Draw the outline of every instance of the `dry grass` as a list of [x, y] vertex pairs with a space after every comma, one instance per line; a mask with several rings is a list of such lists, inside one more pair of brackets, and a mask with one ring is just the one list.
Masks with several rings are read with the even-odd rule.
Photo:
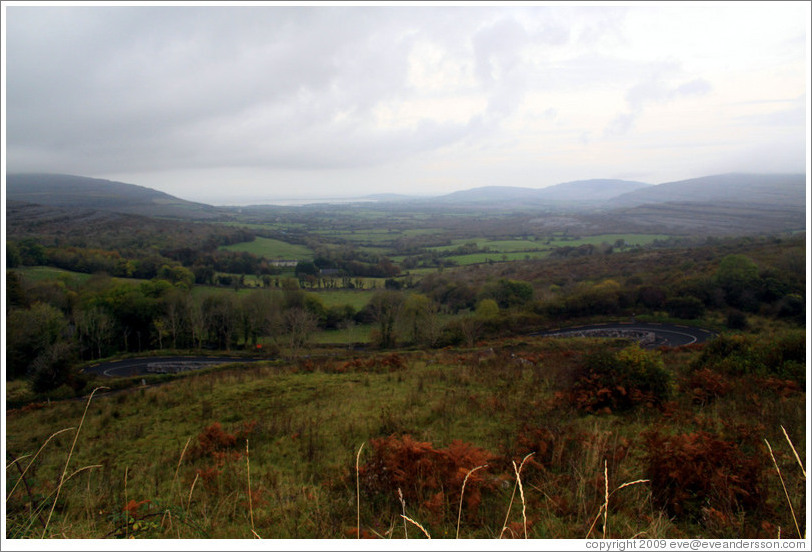
[[[487, 464], [475, 467], [467, 472], [462, 484], [457, 523], [456, 536], [455, 538], [459, 539], [459, 533], [463, 502], [464, 493], [466, 484], [470, 475], [474, 472], [480, 469], [487, 467]], [[405, 512], [405, 504], [404, 506], [404, 514]]]
[[81, 429], [94, 394], [101, 389], [110, 389], [106, 387], [100, 387], [93, 390], [89, 397], [83, 414], [73, 440], [58, 486], [56, 490], [56, 495], [53, 502], [41, 536], [41, 539], [45, 537], [51, 519], [62, 488], [66, 480], [66, 475], [70, 461], [72, 457]]
[[768, 449], [771, 458], [781, 483], [793, 520], [799, 538], [803, 539], [804, 537], [799, 528], [797, 518], [783, 477], [768, 440], [764, 439]]
[[356, 493], [357, 515], [357, 536], [359, 540], [361, 538], [360, 519], [360, 456], [365, 444], [366, 443], [362, 443], [358, 450], [356, 457]]
[[419, 523], [416, 521], [407, 516], [403, 515], [401, 517], [405, 520], [413, 524], [417, 527], [425, 534], [428, 539], [432, 538], [425, 528]]

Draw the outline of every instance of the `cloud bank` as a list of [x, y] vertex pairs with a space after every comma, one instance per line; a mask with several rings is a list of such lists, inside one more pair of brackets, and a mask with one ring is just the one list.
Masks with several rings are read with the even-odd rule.
[[809, 7], [803, 3], [714, 6], [667, 4], [641, 7], [518, 6], [178, 6], [6, 6], [6, 167], [8, 171], [46, 171], [114, 178], [209, 202], [239, 202], [241, 198], [356, 195], [375, 192], [440, 193], [482, 185], [544, 186], [567, 180], [598, 177], [637, 178], [657, 182], [723, 171], [804, 171], [808, 89]]

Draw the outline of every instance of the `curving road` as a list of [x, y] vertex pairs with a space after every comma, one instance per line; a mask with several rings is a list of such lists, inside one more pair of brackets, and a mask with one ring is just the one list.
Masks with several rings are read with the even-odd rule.
[[617, 323], [597, 324], [575, 327], [562, 328], [531, 334], [535, 336], [550, 337], [628, 337], [640, 341], [644, 346], [651, 347], [667, 346], [674, 347], [703, 342], [715, 336], [714, 332], [694, 327], [672, 324], [630, 322], [628, 323]]
[[[611, 323], [562, 328], [528, 334], [532, 336], [549, 337], [618, 337], [635, 339], [646, 347], [670, 346], [674, 347], [703, 342], [715, 336], [713, 332], [699, 328], [672, 324], [630, 322], [628, 323]], [[164, 373], [174, 373], [195, 370], [220, 364], [260, 361], [269, 358], [215, 357], [198, 356], [194, 357], [155, 357], [126, 359], [118, 361], [106, 362], [84, 368], [84, 372], [105, 377], [132, 377]]]
[[199, 369], [220, 364], [250, 362], [269, 359], [265, 358], [213, 357], [199, 357], [156, 357], [127, 359], [102, 363], [84, 368], [83, 372], [109, 377], [129, 377], [165, 373], [175, 373]]

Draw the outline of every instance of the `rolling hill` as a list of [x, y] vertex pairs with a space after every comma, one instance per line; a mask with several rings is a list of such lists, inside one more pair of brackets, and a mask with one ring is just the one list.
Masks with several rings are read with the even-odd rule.
[[542, 188], [535, 188], [500, 186], [489, 186], [460, 191], [430, 199], [433, 204], [453, 206], [487, 206], [493, 208], [580, 208], [597, 207], [607, 200], [629, 192], [650, 187], [652, 185], [640, 182], [608, 179], [594, 179], [568, 182]]
[[141, 186], [119, 182], [73, 175], [24, 173], [26, 174], [7, 174], [7, 200], [57, 207], [76, 207], [149, 216], [209, 220], [218, 218], [222, 215], [216, 207], [184, 200], [159, 191]]
[[732, 173], [664, 183], [628, 192], [608, 200], [612, 207], [630, 207], [640, 205], [673, 202], [712, 203], [725, 202], [752, 204], [758, 206], [775, 206], [798, 207], [802, 209], [805, 204], [806, 178], [804, 174], [744, 174]]

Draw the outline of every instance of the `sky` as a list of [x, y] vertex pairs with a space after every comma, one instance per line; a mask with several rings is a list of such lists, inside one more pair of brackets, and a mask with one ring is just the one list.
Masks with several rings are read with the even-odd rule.
[[355, 197], [379, 193], [434, 195], [483, 186], [541, 187], [580, 179], [613, 178], [659, 183], [728, 172], [801, 173], [808, 168], [810, 39], [810, 2], [641, 3], [584, 5], [575, 3], [385, 4], [253, 3], [220, 5], [121, 3], [78, 5], [6, 1], [4, 9], [4, 162], [6, 172], [55, 172], [111, 179], [154, 188], [185, 199], [218, 205], [258, 203], [286, 199]]

